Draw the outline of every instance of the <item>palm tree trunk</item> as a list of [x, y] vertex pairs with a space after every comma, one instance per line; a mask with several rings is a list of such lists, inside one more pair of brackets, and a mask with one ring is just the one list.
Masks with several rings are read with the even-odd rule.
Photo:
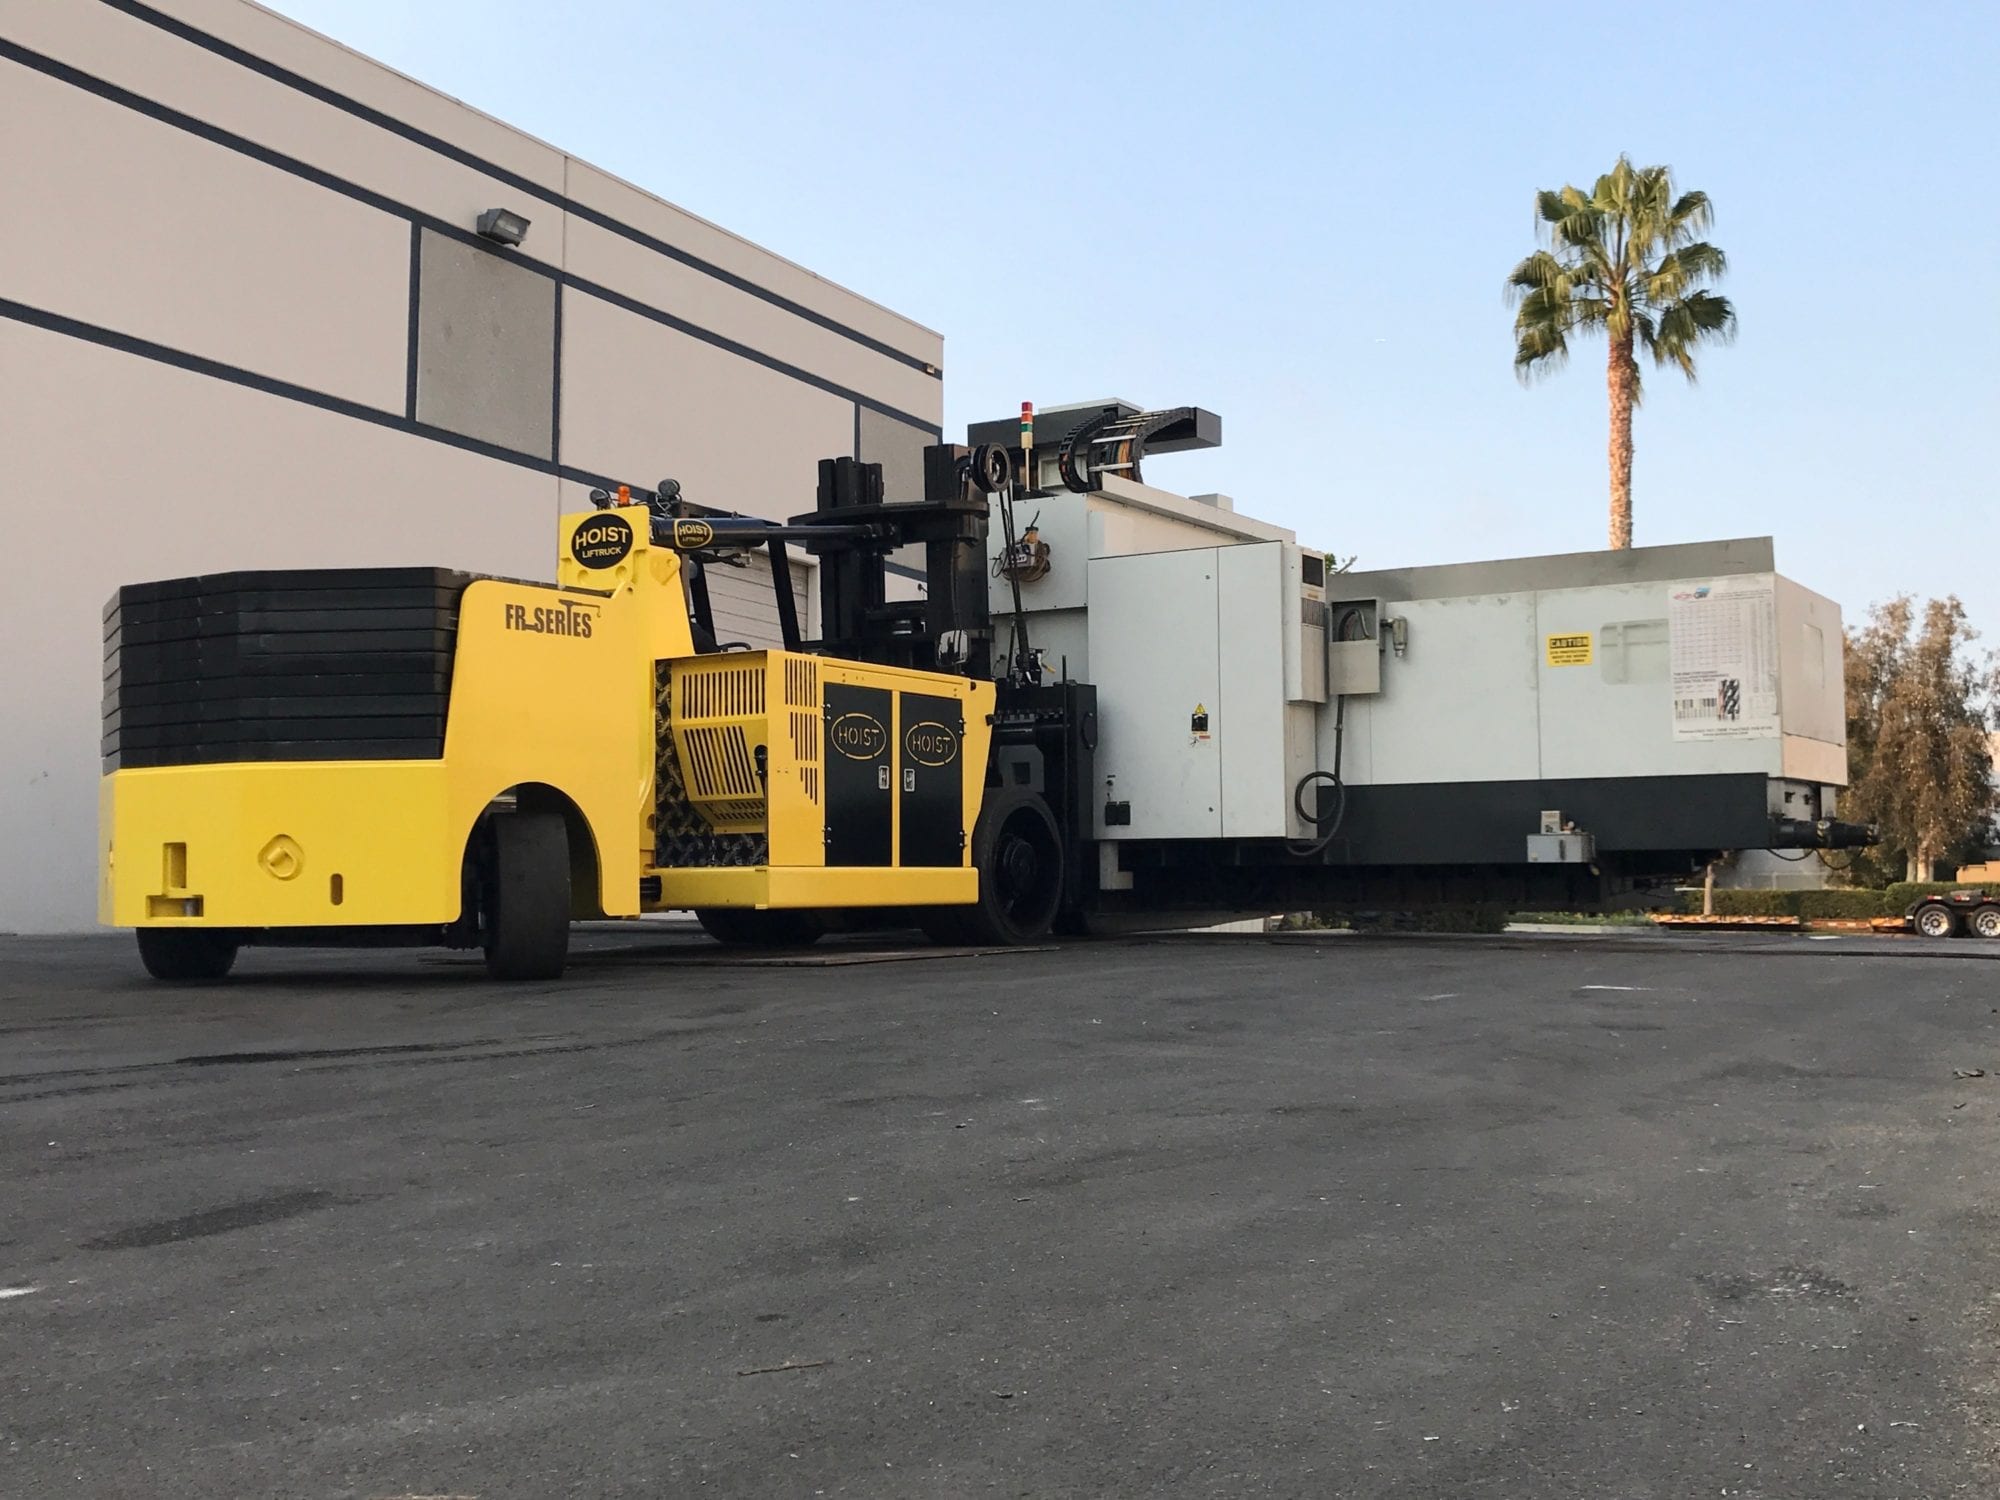
[[1630, 335], [1623, 339], [1610, 339], [1607, 376], [1610, 412], [1609, 454], [1610, 486], [1609, 545], [1613, 550], [1632, 547], [1631, 475], [1633, 460], [1632, 421], [1637, 372]]

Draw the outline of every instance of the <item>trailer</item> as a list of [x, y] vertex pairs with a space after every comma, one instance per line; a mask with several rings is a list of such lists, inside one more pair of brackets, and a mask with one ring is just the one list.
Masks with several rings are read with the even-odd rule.
[[1916, 933], [1927, 937], [1940, 938], [1970, 935], [1985, 939], [2000, 938], [2000, 896], [1985, 887], [1964, 887], [1924, 897], [1908, 904], [1900, 917], [1877, 927]]
[[[409, 567], [221, 574], [129, 585], [106, 604], [100, 918], [135, 931], [146, 968], [160, 979], [219, 979], [245, 944], [434, 944], [479, 949], [497, 978], [552, 978], [563, 972], [572, 922], [689, 909], [720, 942], [800, 945], [841, 920], [918, 927], [941, 941], [1011, 945], [1066, 931], [1308, 907], [1455, 904], [1588, 907], [1683, 877], [1725, 847], [1847, 847], [1871, 835], [1834, 817], [1844, 772], [1838, 608], [1772, 572], [1769, 540], [1343, 575], [1285, 530], [1144, 483], [1144, 458], [1220, 442], [1213, 413], [1103, 402], [973, 428], [970, 443], [926, 450], [922, 496], [886, 497], [879, 465], [823, 460], [814, 509], [782, 524], [691, 503], [673, 482], [593, 493], [593, 509], [561, 517], [553, 584]], [[717, 639], [707, 583], [714, 569], [769, 565], [784, 647], [754, 652]], [[822, 618], [807, 637], [790, 586], [789, 547], [820, 558]]]

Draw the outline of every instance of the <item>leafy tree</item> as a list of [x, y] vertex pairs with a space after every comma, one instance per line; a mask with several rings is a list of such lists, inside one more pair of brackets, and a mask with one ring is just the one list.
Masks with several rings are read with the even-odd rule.
[[1696, 379], [1695, 352], [1702, 344], [1730, 341], [1737, 319], [1729, 300], [1704, 288], [1727, 271], [1723, 251], [1699, 238], [1713, 220], [1710, 199], [1699, 191], [1675, 195], [1669, 167], [1635, 168], [1624, 155], [1587, 193], [1575, 186], [1537, 192], [1536, 211], [1547, 246], [1518, 263], [1507, 280], [1508, 301], [1515, 306], [1515, 373], [1525, 383], [1566, 363], [1571, 335], [1605, 333], [1608, 344], [1610, 508], [1609, 544], [1613, 549], [1632, 546], [1632, 415], [1643, 394], [1635, 347], [1643, 346], [1658, 367], [1674, 366], [1692, 383]]
[[1956, 596], [1928, 602], [1919, 621], [1908, 596], [1876, 606], [1865, 626], [1848, 632], [1846, 647], [1846, 715], [1851, 784], [1842, 802], [1844, 817], [1881, 825], [1883, 845], [1856, 857], [1853, 875], [1879, 883], [1886, 878], [1933, 879], [1937, 864], [1966, 857], [1989, 838], [1996, 805], [1989, 737], [2000, 676], [1990, 659], [1975, 662], [1968, 647], [1976, 637]]

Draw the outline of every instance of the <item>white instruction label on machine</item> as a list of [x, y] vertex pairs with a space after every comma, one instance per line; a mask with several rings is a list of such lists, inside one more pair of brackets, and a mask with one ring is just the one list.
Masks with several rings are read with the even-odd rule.
[[1780, 733], [1775, 588], [1770, 577], [1748, 576], [1685, 584], [1672, 590], [1669, 605], [1670, 666], [1675, 740], [1772, 738]]

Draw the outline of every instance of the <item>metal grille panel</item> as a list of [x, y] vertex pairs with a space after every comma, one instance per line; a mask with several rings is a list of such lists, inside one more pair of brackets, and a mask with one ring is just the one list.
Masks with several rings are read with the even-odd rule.
[[708, 668], [683, 673], [683, 716], [688, 719], [743, 717], [761, 715], [765, 710], [765, 677], [761, 660], [755, 665]]
[[788, 707], [817, 710], [819, 706], [819, 669], [816, 660], [795, 657], [786, 662], [786, 703]]
[[[659, 757], [657, 771], [655, 827], [655, 863], [662, 867], [745, 867], [765, 864], [769, 857], [767, 838], [755, 822], [748, 831], [720, 830], [692, 805], [682, 758], [676, 751], [671, 725], [674, 711], [671, 662], [657, 663], [657, 709], [655, 729]], [[742, 826], [732, 819], [728, 830]]]
[[800, 773], [800, 783], [807, 796], [816, 806], [819, 802], [819, 768], [821, 749], [821, 716], [818, 712], [792, 708], [789, 714], [789, 721], [793, 754]]
[[759, 796], [760, 792], [754, 767], [741, 727], [731, 725], [716, 727], [693, 727], [686, 732], [690, 753], [690, 779], [695, 796], [705, 798], [734, 798]]

